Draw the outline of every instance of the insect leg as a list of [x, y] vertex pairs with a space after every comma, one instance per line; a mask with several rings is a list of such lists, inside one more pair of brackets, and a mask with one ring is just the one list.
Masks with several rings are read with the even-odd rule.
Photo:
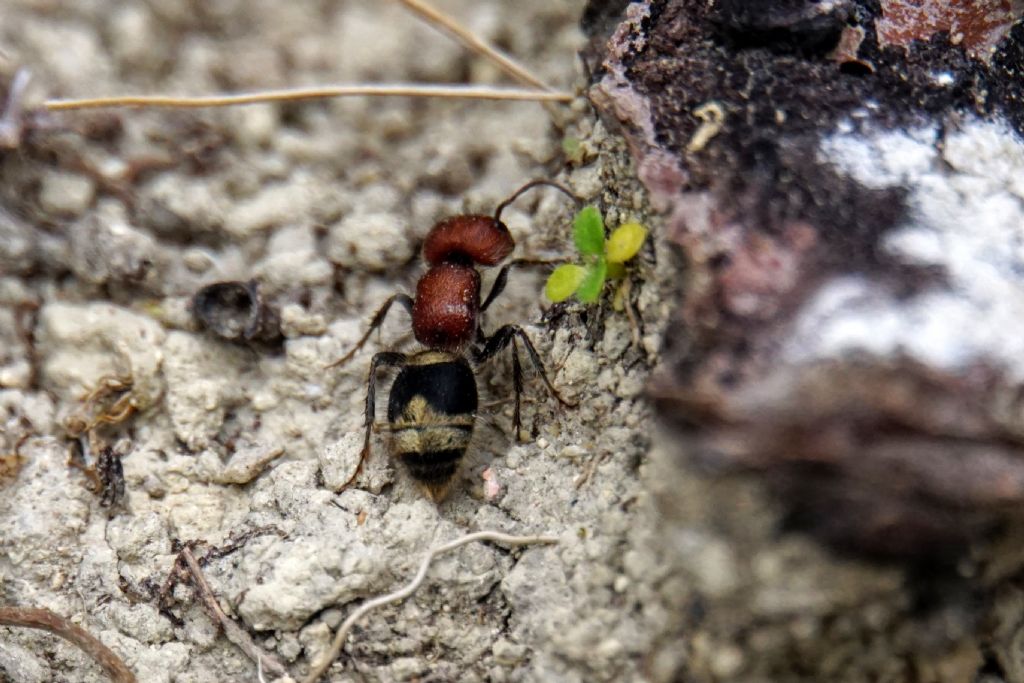
[[373, 356], [367, 382], [367, 392], [364, 423], [365, 429], [364, 442], [356, 469], [346, 482], [338, 490], [339, 492], [345, 489], [354, 481], [361, 471], [370, 451], [371, 437], [374, 425], [377, 372], [382, 366], [386, 367], [403, 366], [407, 359], [405, 354], [394, 352], [379, 352]]
[[511, 268], [515, 267], [530, 266], [546, 266], [559, 264], [564, 262], [564, 260], [523, 259], [515, 259], [502, 267], [494, 281], [488, 294], [480, 308], [481, 312], [485, 311], [490, 305], [503, 291], [507, 284], [508, 274]]
[[367, 330], [352, 349], [340, 359], [326, 366], [328, 368], [339, 366], [347, 362], [365, 343], [371, 334], [382, 325], [391, 306], [396, 302], [403, 306], [411, 315], [413, 306], [413, 299], [407, 294], [400, 293], [394, 295], [387, 300], [374, 315], [370, 322]]
[[512, 338], [512, 353], [513, 381], [515, 397], [513, 421], [513, 425], [515, 433], [515, 440], [519, 442], [521, 431], [521, 397], [523, 389], [522, 368], [518, 352], [518, 348], [513, 336]]
[[550, 382], [538, 353], [523, 329], [516, 325], [504, 325], [493, 334], [484, 340], [483, 346], [475, 351], [474, 358], [477, 362], [484, 362], [506, 348], [511, 343], [513, 347], [513, 380], [516, 391], [516, 404], [515, 415], [518, 420], [520, 397], [522, 386], [522, 371], [518, 355], [517, 337], [523, 344], [532, 362], [551, 394], [562, 404], [569, 407], [574, 407], [578, 404], [569, 401], [562, 397]]
[[528, 182], [517, 190], [505, 200], [499, 204], [496, 209], [494, 219], [500, 221], [500, 216], [503, 210], [525, 192], [537, 186], [546, 186], [554, 188], [571, 198], [579, 207], [582, 203], [581, 199], [565, 186], [550, 180], [542, 179], [536, 179]]

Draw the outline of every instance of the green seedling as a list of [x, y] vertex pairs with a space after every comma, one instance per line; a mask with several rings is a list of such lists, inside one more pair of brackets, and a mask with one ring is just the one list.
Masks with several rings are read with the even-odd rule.
[[568, 136], [562, 139], [562, 148], [567, 160], [572, 163], [577, 164], [581, 163], [584, 157], [584, 153], [582, 143], [578, 138]]
[[573, 231], [574, 241], [581, 257], [582, 264], [564, 264], [555, 269], [546, 283], [545, 294], [550, 301], [557, 303], [565, 300], [574, 294], [581, 303], [594, 303], [599, 299], [606, 280], [623, 278], [626, 272], [624, 264], [638, 253], [646, 238], [647, 230], [637, 223], [628, 223], [618, 226], [606, 240], [603, 217], [595, 206], [586, 206], [574, 216]]

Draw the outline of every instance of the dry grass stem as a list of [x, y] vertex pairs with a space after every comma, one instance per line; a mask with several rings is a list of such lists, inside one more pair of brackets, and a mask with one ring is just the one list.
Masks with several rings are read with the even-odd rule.
[[190, 548], [185, 547], [180, 555], [190, 574], [203, 603], [211, 617], [215, 619], [223, 629], [225, 637], [240, 649], [257, 664], [260, 677], [264, 670], [276, 676], [286, 675], [287, 671], [281, 663], [258, 647], [246, 631], [240, 627], [229, 617], [224, 613], [203, 573], [198, 561]]
[[368, 613], [381, 606], [402, 601], [414, 593], [423, 582], [431, 564], [436, 557], [470, 543], [478, 541], [486, 541], [508, 546], [516, 546], [557, 543], [557, 538], [550, 536], [515, 536], [493, 531], [479, 531], [459, 538], [430, 550], [423, 559], [415, 576], [408, 584], [397, 590], [366, 601], [350, 614], [340, 626], [330, 648], [313, 667], [308, 675], [303, 679], [303, 683], [315, 683], [329, 667], [338, 656], [350, 632], [357, 622]]
[[119, 657], [94, 636], [66, 619], [47, 609], [38, 608], [0, 607], [0, 625], [38, 629], [50, 632], [72, 643], [98, 662], [103, 668], [114, 683], [136, 683], [136, 677]]
[[470, 50], [492, 61], [514, 79], [524, 84], [545, 90], [552, 90], [549, 86], [513, 58], [483, 40], [453, 18], [447, 15], [423, 0], [399, 0], [404, 6], [422, 17], [429, 23], [449, 34]]
[[125, 107], [166, 108], [190, 108], [221, 107], [274, 102], [288, 102], [317, 99], [358, 96], [383, 96], [434, 97], [454, 99], [469, 99], [556, 102], [570, 102], [573, 98], [573, 93], [532, 89], [466, 85], [397, 83], [393, 84], [362, 84], [283, 89], [223, 95], [197, 96], [131, 95], [73, 99], [51, 99], [43, 102], [43, 108], [54, 111]]

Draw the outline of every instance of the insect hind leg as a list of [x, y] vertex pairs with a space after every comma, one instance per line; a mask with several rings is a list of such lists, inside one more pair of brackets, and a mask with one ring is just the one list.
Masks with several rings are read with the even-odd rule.
[[522, 369], [518, 351], [518, 342], [522, 342], [532, 363], [552, 396], [563, 405], [576, 408], [577, 404], [566, 399], [557, 391], [549, 379], [542, 362], [531, 340], [521, 327], [512, 324], [503, 326], [490, 336], [484, 339], [482, 346], [475, 351], [474, 360], [479, 363], [485, 362], [511, 345], [512, 349], [513, 382], [515, 394], [514, 423], [517, 440], [519, 435], [521, 410], [521, 395], [523, 390]]
[[395, 352], [379, 352], [373, 356], [367, 382], [367, 390], [364, 425], [365, 429], [364, 440], [357, 465], [353, 473], [337, 490], [339, 493], [351, 485], [361, 472], [365, 462], [369, 456], [371, 447], [371, 439], [374, 425], [377, 372], [381, 367], [401, 367], [407, 362], [407, 355]]

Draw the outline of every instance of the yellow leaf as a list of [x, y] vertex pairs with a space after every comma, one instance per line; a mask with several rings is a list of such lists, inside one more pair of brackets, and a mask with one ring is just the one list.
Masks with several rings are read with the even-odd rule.
[[561, 302], [576, 292], [586, 276], [587, 271], [583, 267], [573, 264], [565, 264], [558, 267], [550, 276], [545, 287], [545, 293], [548, 299], [555, 303]]
[[620, 226], [614, 230], [607, 242], [607, 260], [613, 263], [622, 263], [634, 257], [643, 245], [647, 235], [647, 229], [637, 223], [628, 223]]

